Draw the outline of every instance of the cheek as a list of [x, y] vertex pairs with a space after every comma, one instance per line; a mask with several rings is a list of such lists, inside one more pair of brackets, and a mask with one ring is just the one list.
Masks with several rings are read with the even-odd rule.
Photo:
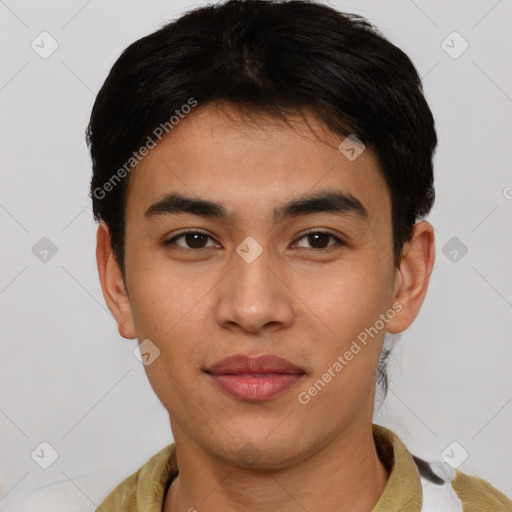
[[183, 265], [173, 264], [169, 259], [156, 257], [148, 258], [140, 250], [140, 254], [133, 254], [132, 263], [131, 282], [129, 286], [131, 297], [132, 310], [135, 326], [138, 336], [153, 337], [157, 339], [163, 339], [171, 336], [173, 331], [184, 323], [190, 326], [197, 325], [193, 318], [202, 310], [201, 299], [205, 294], [215, 283], [215, 276], [208, 272], [191, 271]]
[[182, 410], [190, 407], [190, 397], [194, 396], [197, 403], [200, 397], [200, 381], [196, 378], [202, 375], [202, 366], [204, 355], [208, 348], [208, 340], [205, 336], [204, 328], [205, 322], [204, 318], [200, 318], [194, 309], [188, 312], [176, 307], [171, 300], [166, 302], [162, 301], [157, 301], [158, 307], [149, 308], [141, 312], [137, 324], [137, 332], [144, 332], [156, 347], [159, 356], [151, 364], [144, 367], [149, 381], [154, 391], [167, 410]]
[[380, 315], [385, 315], [389, 309], [392, 296], [392, 288], [387, 284], [390, 280], [378, 264], [378, 258], [364, 258], [365, 264], [347, 265], [331, 275], [322, 277], [318, 282], [323, 283], [322, 293], [310, 283], [309, 287], [304, 290], [308, 299], [302, 320], [304, 332], [309, 332], [314, 343], [312, 354], [315, 362], [315, 372], [311, 380], [329, 381], [327, 393], [322, 392], [324, 399], [319, 401], [325, 404], [338, 401], [341, 393], [347, 404], [353, 400], [359, 402], [366, 399], [373, 388], [376, 369], [386, 330], [386, 323], [382, 321]]
[[[188, 372], [199, 364], [199, 354], [205, 342], [205, 327], [210, 321], [205, 297], [216, 281], [214, 276], [198, 272], [185, 271], [168, 261], [159, 262], [156, 257], [150, 261], [142, 255], [137, 262], [137, 257], [133, 258], [132, 282], [130, 288], [132, 313], [138, 340], [149, 339], [161, 350], [158, 362], [164, 364], [164, 368], [160, 368], [160, 374], [168, 370], [172, 375], [182, 373], [186, 367]], [[153, 374], [158, 365], [154, 368], [147, 368], [149, 375]]]
[[387, 271], [380, 263], [377, 254], [367, 251], [348, 258], [326, 270], [319, 268], [312, 272], [295, 273], [296, 292], [306, 306], [305, 315], [309, 317], [316, 316], [324, 323], [324, 328], [329, 329], [335, 334], [346, 336], [355, 334], [374, 322], [389, 306], [392, 295], [392, 279], [387, 275]]
[[302, 402], [309, 401], [309, 406], [325, 418], [332, 418], [333, 424], [341, 417], [347, 418], [366, 403], [371, 404], [373, 400], [376, 370], [386, 330], [380, 315], [386, 314], [390, 307], [386, 298], [389, 294], [382, 281], [370, 274], [362, 275], [352, 273], [344, 278], [326, 280], [329, 285], [323, 294], [310, 295], [310, 311], [303, 319], [304, 332], [310, 332], [314, 344], [309, 350], [314, 362], [314, 370], [306, 386], [300, 389]]

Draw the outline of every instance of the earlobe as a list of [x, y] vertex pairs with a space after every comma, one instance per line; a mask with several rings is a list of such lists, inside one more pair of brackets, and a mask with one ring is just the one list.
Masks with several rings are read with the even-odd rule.
[[125, 286], [120, 268], [113, 251], [109, 229], [105, 223], [101, 222], [98, 228], [97, 237], [96, 257], [99, 276], [103, 294], [106, 303], [111, 313], [117, 321], [119, 334], [126, 339], [132, 339], [136, 338], [132, 312], [129, 298]]
[[432, 225], [424, 220], [414, 224], [412, 240], [404, 245], [403, 256], [395, 280], [394, 302], [401, 303], [401, 312], [387, 324], [387, 331], [391, 333], [399, 333], [409, 327], [417, 316], [425, 298], [435, 258], [434, 233]]

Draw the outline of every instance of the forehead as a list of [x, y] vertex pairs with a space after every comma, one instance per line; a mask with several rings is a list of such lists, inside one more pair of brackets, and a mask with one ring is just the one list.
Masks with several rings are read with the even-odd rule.
[[340, 151], [338, 146], [346, 138], [332, 133], [311, 114], [291, 116], [288, 124], [277, 118], [253, 113], [242, 112], [236, 107], [213, 105], [199, 107], [187, 116], [149, 152], [133, 171], [129, 181], [127, 204], [127, 212], [142, 217], [150, 206], [170, 192], [212, 201], [223, 205], [227, 220], [242, 220], [256, 216], [276, 221], [276, 204], [288, 202], [294, 198], [319, 191], [334, 190], [350, 195], [363, 205], [370, 217], [390, 221], [391, 202], [388, 189], [379, 170], [378, 163], [371, 151], [366, 149], [355, 159], [346, 157], [352, 154]]

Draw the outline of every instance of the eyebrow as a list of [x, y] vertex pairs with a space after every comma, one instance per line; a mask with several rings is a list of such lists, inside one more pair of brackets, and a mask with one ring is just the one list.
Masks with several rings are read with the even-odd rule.
[[[290, 218], [302, 215], [309, 215], [317, 213], [327, 213], [345, 217], [350, 216], [362, 220], [370, 218], [368, 212], [364, 205], [354, 196], [346, 192], [335, 190], [326, 190], [321, 192], [306, 194], [283, 204], [273, 210], [273, 222], [278, 223]], [[146, 210], [144, 217], [149, 220], [165, 215], [192, 214], [205, 217], [228, 220], [233, 217], [223, 204], [208, 200], [190, 197], [177, 193], [169, 193], [164, 198], [153, 204]]]

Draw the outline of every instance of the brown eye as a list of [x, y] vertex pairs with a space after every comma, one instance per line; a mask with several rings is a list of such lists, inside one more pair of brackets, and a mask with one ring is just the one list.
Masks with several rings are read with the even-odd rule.
[[[191, 232], [186, 232], [176, 236], [165, 242], [165, 245], [170, 245], [174, 244], [181, 248], [188, 249], [202, 249], [208, 247], [207, 242], [211, 237], [204, 233], [197, 231], [193, 231]], [[182, 238], [185, 244], [176, 242]]]
[[[321, 231], [316, 231], [314, 232], [308, 233], [299, 239], [301, 240], [306, 239], [311, 248], [320, 250], [329, 248], [336, 244], [341, 245], [345, 245], [343, 241], [338, 238], [330, 233]], [[333, 243], [329, 243], [329, 239], [333, 239]]]

